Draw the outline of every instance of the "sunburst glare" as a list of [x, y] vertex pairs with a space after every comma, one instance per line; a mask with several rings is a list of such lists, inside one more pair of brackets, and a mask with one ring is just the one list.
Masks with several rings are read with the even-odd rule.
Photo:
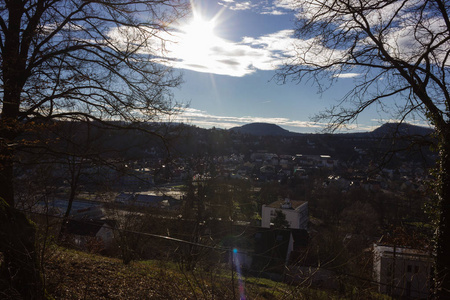
[[203, 60], [207, 58], [208, 54], [212, 47], [213, 47], [220, 43], [220, 39], [216, 36], [214, 32], [215, 24], [215, 20], [204, 20], [202, 16], [195, 15], [192, 21], [181, 29], [185, 34], [180, 46], [184, 54], [184, 59], [194, 63], [199, 60]]
[[220, 17], [222, 13], [222, 9], [212, 17], [208, 17], [206, 14], [202, 13], [202, 9], [192, 3], [192, 12], [191, 17], [177, 27], [178, 31], [176, 44], [171, 47], [170, 51], [173, 56], [177, 58], [179, 62], [183, 62], [183, 65], [197, 66], [197, 71], [202, 71], [203, 66], [207, 66], [214, 69], [217, 67], [217, 63], [214, 58], [216, 57], [217, 49], [222, 49], [227, 47], [227, 41], [217, 35], [216, 29], [221, 22]]

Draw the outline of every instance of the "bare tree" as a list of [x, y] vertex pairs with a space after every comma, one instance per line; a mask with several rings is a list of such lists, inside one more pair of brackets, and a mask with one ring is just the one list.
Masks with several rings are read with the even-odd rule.
[[2, 167], [0, 177], [0, 195], [10, 204], [14, 204], [12, 186], [10, 182], [12, 175], [12, 157], [17, 136], [34, 120], [63, 119], [87, 119], [101, 121], [141, 121], [154, 120], [162, 114], [172, 112], [173, 106], [170, 89], [180, 84], [180, 77], [175, 75], [163, 63], [164, 38], [167, 27], [184, 12], [182, 2], [169, 0], [157, 1], [94, 1], [70, 0], [64, 1], [31, 0], [27, 1], [4, 1], [0, 8], [0, 49], [2, 96], [0, 136], [2, 144]]
[[450, 297], [450, 210], [450, 127], [449, 112], [450, 98], [448, 76], [449, 78], [450, 33], [449, 2], [440, 0], [416, 1], [404, 0], [396, 1], [364, 0], [360, 1], [346, 0], [307, 0], [294, 2], [298, 7], [298, 21], [296, 28], [297, 41], [288, 62], [278, 75], [282, 82], [289, 78], [295, 81], [312, 80], [318, 84], [321, 91], [326, 87], [321, 80], [328, 77], [330, 84], [337, 82], [339, 77], [354, 77], [355, 85], [338, 104], [318, 115], [318, 119], [326, 118], [329, 122], [329, 128], [333, 130], [356, 121], [358, 116], [369, 107], [375, 106], [401, 120], [414, 116], [424, 116], [435, 128], [439, 143], [440, 160], [438, 165], [437, 192], [439, 199], [439, 212], [435, 251], [436, 257], [435, 294], [446, 299]]
[[[175, 106], [170, 89], [180, 84], [181, 79], [164, 64], [164, 41], [169, 26], [186, 12], [189, 1], [177, 0], [124, 1], [112, 0], [8, 0], [0, 2], [0, 82], [1, 86], [0, 123], [0, 196], [13, 208], [15, 203], [13, 183], [15, 150], [28, 142], [19, 137], [37, 122], [43, 123], [49, 120], [89, 120], [105, 126], [116, 127], [133, 122], [155, 120], [163, 114], [171, 114]], [[35, 294], [36, 299], [43, 296]], [[5, 256], [6, 263], [10, 258]]]

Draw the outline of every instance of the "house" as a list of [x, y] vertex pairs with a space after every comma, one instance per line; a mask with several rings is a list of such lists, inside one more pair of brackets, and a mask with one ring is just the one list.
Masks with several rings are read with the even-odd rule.
[[430, 286], [430, 277], [433, 260], [431, 254], [424, 251], [407, 247], [379, 244], [374, 244], [373, 250], [374, 260], [373, 264], [374, 278], [378, 285], [379, 292], [393, 296], [405, 297], [409, 299], [425, 299], [429, 296]]
[[300, 261], [304, 258], [305, 254], [305, 250], [307, 249], [309, 243], [310, 237], [309, 239], [309, 234], [306, 230], [302, 229], [290, 229], [293, 241], [293, 248], [291, 252], [289, 254], [289, 265], [298, 265]]
[[254, 255], [252, 263], [252, 269], [259, 272], [282, 273], [289, 261], [289, 256], [294, 248], [294, 242], [292, 236], [291, 231], [286, 229], [276, 229], [272, 230], [269, 229], [265, 230], [261, 230], [255, 234], [255, 242]]
[[83, 249], [93, 250], [89, 248], [95, 247], [99, 250], [104, 250], [109, 248], [112, 244], [114, 237], [114, 229], [116, 225], [115, 221], [109, 220], [79, 220], [69, 219], [66, 225], [66, 233], [72, 236], [74, 244]]
[[288, 265], [297, 263], [298, 255], [307, 247], [309, 236], [306, 230], [296, 229], [277, 229], [261, 228], [255, 233], [254, 242], [254, 250], [252, 264], [252, 268], [254, 271], [261, 272], [276, 273], [281, 274], [285, 272], [287, 264]]
[[268, 205], [263, 205], [262, 208], [261, 227], [270, 228], [272, 220], [275, 216], [277, 210], [281, 210], [286, 217], [286, 219], [289, 223], [289, 228], [296, 229], [307, 229], [309, 219], [308, 212], [308, 202], [306, 201], [291, 200], [287, 198], [283, 200], [279, 200]]

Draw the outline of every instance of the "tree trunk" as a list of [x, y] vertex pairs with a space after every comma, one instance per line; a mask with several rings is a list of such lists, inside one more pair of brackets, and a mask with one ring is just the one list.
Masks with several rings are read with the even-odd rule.
[[[14, 149], [17, 136], [20, 134], [21, 127], [18, 122], [20, 93], [11, 93], [17, 95], [14, 97], [5, 95], [3, 99], [3, 106], [0, 118], [0, 198], [3, 198], [11, 207], [15, 207], [13, 182], [14, 166]], [[7, 90], [5, 83], [5, 94]]]
[[2, 74], [3, 93], [2, 106], [0, 118], [0, 195], [13, 209], [14, 205], [13, 176], [13, 161], [14, 155], [13, 144], [20, 132], [22, 126], [19, 121], [21, 97], [23, 88], [28, 76], [26, 69], [26, 57], [21, 55], [21, 26], [22, 16], [24, 12], [24, 3], [20, 1], [11, 1], [8, 6], [9, 12], [8, 29], [5, 33], [5, 40], [3, 41], [1, 70]]
[[440, 159], [438, 179], [439, 214], [435, 252], [436, 257], [435, 268], [435, 293], [439, 299], [450, 299], [450, 217], [450, 125], [439, 131], [440, 141]]
[[14, 199], [13, 178], [13, 163], [12, 158], [13, 154], [11, 149], [6, 145], [6, 141], [0, 140], [0, 198], [4, 199], [11, 207], [14, 207]]
[[74, 169], [72, 170], [71, 171], [70, 188], [70, 192], [66, 211], [63, 217], [63, 218], [60, 231], [58, 237], [58, 241], [62, 241], [64, 240], [67, 229], [67, 225], [71, 211], [72, 207], [76, 194], [76, 190], [78, 185], [78, 181], [81, 173], [80, 168], [76, 170], [76, 165], [74, 165]]
[[6, 296], [6, 299], [45, 299], [44, 289], [38, 263], [37, 254], [35, 250], [35, 238], [36, 230], [32, 223], [26, 218], [24, 214], [11, 207], [4, 201], [0, 198], [0, 250], [3, 254], [4, 260], [0, 267], [0, 295]]

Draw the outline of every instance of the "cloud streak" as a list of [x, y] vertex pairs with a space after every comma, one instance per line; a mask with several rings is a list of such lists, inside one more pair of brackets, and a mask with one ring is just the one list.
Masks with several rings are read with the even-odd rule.
[[180, 109], [179, 114], [173, 119], [170, 121], [176, 122], [185, 123], [207, 128], [215, 127], [227, 129], [238, 126], [240, 126], [251, 123], [269, 123], [278, 125], [286, 128], [291, 131], [302, 132], [312, 132], [319, 131], [325, 128], [325, 124], [305, 121], [292, 120], [287, 118], [265, 117], [246, 116], [238, 117], [222, 116], [210, 114], [204, 111], [193, 108], [185, 108]]
[[251, 1], [247, 0], [219, 0], [218, 4], [228, 9], [236, 11], [241, 10], [250, 10], [255, 13], [277, 15], [283, 15], [291, 12], [299, 6], [292, 0], [265, 0], [267, 1], [255, 0]]
[[[316, 122], [294, 120], [281, 117], [269, 117], [247, 116], [236, 117], [232, 116], [223, 116], [211, 114], [203, 110], [192, 108], [182, 108], [178, 107], [176, 115], [167, 116], [163, 116], [157, 121], [166, 122], [182, 123], [197, 126], [203, 128], [210, 128], [215, 127], [217, 128], [228, 129], [252, 123], [264, 123], [275, 124], [292, 132], [307, 133], [319, 133], [326, 129], [328, 124]], [[351, 132], [369, 132], [374, 130], [383, 124], [389, 122], [393, 123], [404, 122], [415, 125], [425, 127], [430, 127], [430, 124], [425, 121], [410, 119], [406, 120], [392, 119], [370, 119], [369, 124], [355, 123], [346, 125], [336, 132], [346, 133]]]
[[336, 74], [332, 77], [341, 78], [354, 78], [362, 75], [359, 73], [343, 73], [341, 74]]

